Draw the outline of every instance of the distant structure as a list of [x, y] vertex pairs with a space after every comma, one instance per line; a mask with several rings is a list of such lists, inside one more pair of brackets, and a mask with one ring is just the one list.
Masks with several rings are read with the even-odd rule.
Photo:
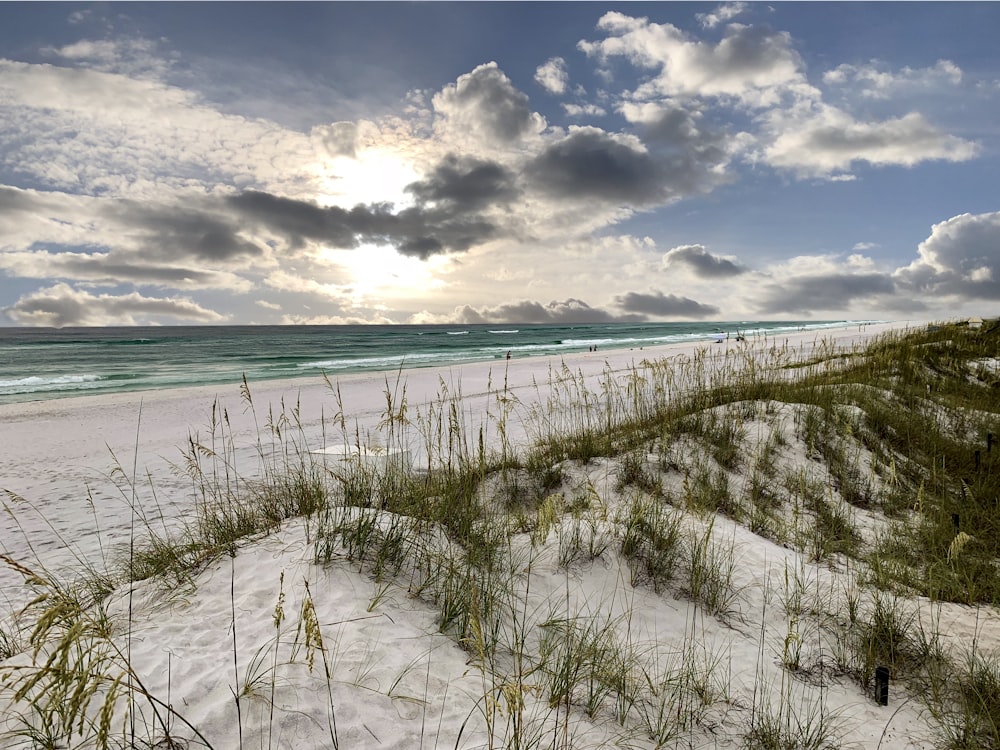
[[968, 319], [968, 324], [969, 328], [977, 329], [982, 327], [983, 323], [983, 319], [979, 317], [973, 317]]

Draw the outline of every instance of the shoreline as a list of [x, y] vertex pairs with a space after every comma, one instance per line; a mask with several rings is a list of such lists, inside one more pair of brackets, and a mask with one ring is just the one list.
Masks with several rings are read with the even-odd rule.
[[[9, 484], [12, 468], [34, 464], [56, 465], [67, 460], [77, 466], [106, 464], [109, 450], [119, 457], [131, 457], [137, 446], [140, 454], [156, 455], [186, 442], [188, 433], [207, 423], [213, 403], [219, 403], [243, 429], [256, 428], [250, 421], [238, 418], [244, 411], [240, 396], [241, 382], [224, 386], [194, 386], [152, 391], [91, 395], [0, 405], [0, 444], [7, 446], [0, 467], [8, 484], [2, 487], [32, 500], [31, 484]], [[506, 361], [473, 362], [460, 365], [377, 372], [350, 373], [330, 378], [330, 382], [342, 390], [350, 417], [371, 414], [383, 407], [385, 385], [405, 384], [410, 404], [424, 403], [436, 395], [442, 383], [468, 397], [485, 392], [490, 381], [494, 387], [505, 379], [512, 390], [544, 385], [550, 371], [564, 368], [591, 377], [652, 361], [693, 354], [702, 348], [714, 352], [745, 346], [783, 345], [808, 350], [821, 341], [840, 347], [850, 346], [890, 330], [902, 330], [926, 324], [922, 322], [900, 321], [834, 329], [796, 333], [738, 343], [733, 340], [719, 344], [707, 342], [665, 344], [651, 347], [516, 358]], [[299, 402], [309, 421], [333, 414], [334, 398], [322, 376], [252, 382], [248, 387], [259, 414], [266, 414], [266, 406]]]
[[[139, 394], [187, 388], [223, 388], [244, 378], [256, 385], [333, 376], [456, 367], [478, 364], [502, 365], [506, 355], [515, 359], [569, 356], [597, 350], [615, 352], [660, 346], [712, 343], [719, 336], [743, 334], [752, 339], [803, 332], [814, 333], [887, 322], [860, 320], [807, 324], [796, 321], [774, 323], [769, 321], [725, 322], [693, 325], [667, 324], [661, 329], [622, 324], [622, 328], [596, 325], [527, 327], [510, 331], [474, 330], [451, 331], [422, 330], [402, 333], [367, 330], [325, 331], [321, 337], [305, 327], [291, 327], [279, 336], [272, 329], [251, 335], [241, 326], [232, 326], [234, 333], [226, 338], [217, 327], [209, 327], [206, 335], [198, 327], [183, 335], [171, 328], [111, 333], [80, 331], [80, 341], [54, 330], [52, 339], [38, 335], [21, 338], [42, 347], [5, 346], [0, 328], [0, 347], [18, 367], [5, 367], [0, 378], [0, 405], [98, 396]], [[140, 357], [128, 357], [134, 343], [147, 342], [153, 347], [134, 350]], [[71, 365], [55, 358], [64, 343], [71, 346], [65, 352]], [[496, 333], [519, 334], [514, 336], [487, 336]], [[175, 349], [171, 342], [175, 336], [181, 347]], [[458, 334], [473, 334], [467, 338], [452, 339]], [[77, 356], [75, 345], [85, 347]], [[551, 338], [569, 335], [569, 340]]]
[[[507, 361], [502, 358], [423, 367], [349, 372], [329, 377], [331, 382], [345, 382], [376, 379], [383, 380], [386, 375], [401, 375], [404, 380], [428, 376], [432, 377], [457, 370], [488, 371], [529, 364], [550, 366], [554, 363], [571, 365], [596, 359], [612, 362], [615, 368], [636, 359], [636, 352], [644, 352], [638, 360], [662, 358], [668, 353], [687, 354], [698, 348], [718, 346], [717, 342], [705, 339], [701, 341], [664, 343], [650, 346], [607, 349], [594, 352], [572, 352], [560, 354], [514, 356]], [[123, 402], [193, 398], [211, 399], [224, 389], [238, 390], [241, 384], [238, 379], [228, 384], [183, 386], [166, 388], [91, 394], [85, 393], [0, 404], [0, 419], [18, 418], [23, 411], [68, 411], [70, 406], [92, 407], [102, 404], [117, 405]], [[826, 339], [842, 343], [869, 338], [889, 330], [926, 326], [930, 321], [903, 320], [886, 322], [853, 324], [816, 330], [787, 332], [776, 335], [751, 335], [745, 343], [753, 346], [761, 343], [785, 341], [797, 345]], [[322, 374], [310, 374], [292, 378], [262, 379], [248, 382], [252, 392], [286, 392], [301, 388], [312, 388], [324, 385]], [[740, 345], [734, 338], [723, 342], [727, 346]]]

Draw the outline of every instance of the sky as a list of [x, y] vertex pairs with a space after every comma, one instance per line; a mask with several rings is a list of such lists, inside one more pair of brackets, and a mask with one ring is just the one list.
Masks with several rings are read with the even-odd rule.
[[1000, 314], [1000, 60], [996, 45], [1000, 2], [524, 3], [5, 3], [0, 3], [0, 326], [397, 323], [429, 324], [878, 319], [942, 320]]

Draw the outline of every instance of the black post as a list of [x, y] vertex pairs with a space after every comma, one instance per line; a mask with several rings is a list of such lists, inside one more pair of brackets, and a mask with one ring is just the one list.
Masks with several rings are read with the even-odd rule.
[[882, 706], [886, 706], [888, 702], [889, 676], [889, 668], [885, 666], [878, 666], [875, 671], [875, 698], [877, 703]]
[[960, 517], [958, 513], [952, 513], [952, 521], [955, 528], [956, 532], [959, 531], [960, 525]]

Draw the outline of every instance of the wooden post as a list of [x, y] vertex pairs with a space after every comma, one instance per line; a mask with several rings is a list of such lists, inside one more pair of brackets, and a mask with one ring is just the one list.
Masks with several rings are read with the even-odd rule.
[[875, 698], [877, 703], [882, 706], [886, 706], [888, 702], [889, 676], [890, 675], [889, 668], [885, 666], [878, 666], [875, 671]]

